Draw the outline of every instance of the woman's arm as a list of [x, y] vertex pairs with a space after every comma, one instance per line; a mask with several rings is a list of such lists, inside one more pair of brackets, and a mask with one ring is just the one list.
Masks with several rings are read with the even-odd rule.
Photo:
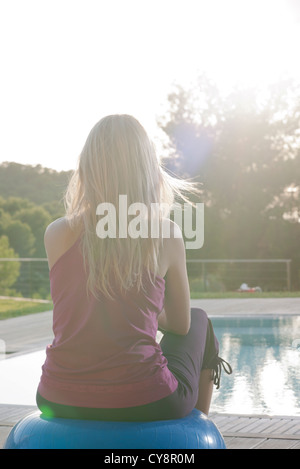
[[184, 335], [188, 333], [190, 326], [190, 292], [186, 266], [186, 256], [184, 243], [180, 229], [175, 225], [176, 238], [175, 236], [165, 241], [164, 244], [167, 253], [169, 267], [165, 278], [166, 282], [165, 299], [164, 308], [158, 318], [158, 323], [160, 328], [177, 334]]

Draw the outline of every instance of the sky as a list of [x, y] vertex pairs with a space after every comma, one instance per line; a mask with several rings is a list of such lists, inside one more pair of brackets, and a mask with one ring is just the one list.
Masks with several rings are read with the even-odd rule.
[[264, 87], [286, 75], [300, 78], [300, 66], [298, 62], [300, 38], [300, 1], [294, 0], [0, 0], [0, 162], [13, 161], [24, 164], [40, 165], [58, 170], [68, 170], [76, 167], [78, 157], [90, 130], [96, 122], [106, 115], [114, 113], [125, 113], [133, 115], [140, 121], [154, 141], [159, 141], [161, 135], [157, 126], [157, 118], [166, 111], [167, 97], [176, 83], [187, 86], [195, 80], [198, 74], [204, 72], [213, 79], [225, 93], [237, 83]]

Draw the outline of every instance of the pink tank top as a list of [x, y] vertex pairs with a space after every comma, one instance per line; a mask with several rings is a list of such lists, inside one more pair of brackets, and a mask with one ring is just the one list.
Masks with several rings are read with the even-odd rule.
[[96, 299], [91, 294], [88, 298], [86, 291], [86, 275], [83, 264], [79, 238], [74, 245], [60, 257], [50, 271], [50, 285], [53, 304], [53, 323], [54, 339], [52, 344], [47, 347], [46, 355], [38, 390], [41, 396], [55, 403], [74, 406], [98, 408], [118, 408], [142, 405], [164, 398], [174, 392], [178, 385], [177, 381], [167, 366], [167, 362], [156, 339], [158, 324], [158, 316], [163, 307], [165, 286], [165, 280], [158, 276], [154, 287], [149, 280], [146, 284], [146, 292], [129, 291], [121, 300]]

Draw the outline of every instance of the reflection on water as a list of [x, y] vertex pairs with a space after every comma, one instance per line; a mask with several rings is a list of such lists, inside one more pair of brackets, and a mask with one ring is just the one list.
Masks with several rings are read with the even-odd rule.
[[300, 416], [300, 350], [299, 346], [300, 332], [300, 316], [290, 316], [288, 317], [256, 318], [212, 318], [213, 325], [220, 344], [220, 355], [231, 364], [233, 371], [231, 377], [222, 372], [221, 385], [219, 390], [214, 392], [211, 408], [211, 411], [230, 413], [249, 414], [289, 415]]

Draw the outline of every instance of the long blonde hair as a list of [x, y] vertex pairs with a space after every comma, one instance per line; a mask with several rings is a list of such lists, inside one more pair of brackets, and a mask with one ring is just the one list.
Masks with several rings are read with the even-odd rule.
[[[164, 207], [172, 207], [176, 194], [183, 196], [183, 192], [192, 188], [189, 183], [170, 176], [164, 169], [156, 154], [154, 147], [142, 125], [130, 115], [110, 115], [100, 120], [91, 130], [79, 158], [78, 166], [71, 178], [65, 196], [66, 216], [71, 226], [77, 226], [79, 222], [83, 226], [82, 241], [82, 250], [88, 274], [87, 289], [97, 297], [102, 294], [110, 298], [116, 297], [116, 284], [120, 291], [126, 291], [135, 285], [139, 290], [143, 285], [145, 271], [153, 282], [158, 272], [158, 257], [162, 241], [162, 237], [133, 238], [129, 236], [122, 238], [118, 237], [101, 239], [96, 235], [97, 215], [97, 206], [102, 203], [112, 203], [116, 210], [116, 218], [118, 222], [119, 195], [126, 195], [128, 205], [138, 202], [148, 207], [156, 203]], [[162, 210], [159, 214], [160, 221], [169, 214]]]

